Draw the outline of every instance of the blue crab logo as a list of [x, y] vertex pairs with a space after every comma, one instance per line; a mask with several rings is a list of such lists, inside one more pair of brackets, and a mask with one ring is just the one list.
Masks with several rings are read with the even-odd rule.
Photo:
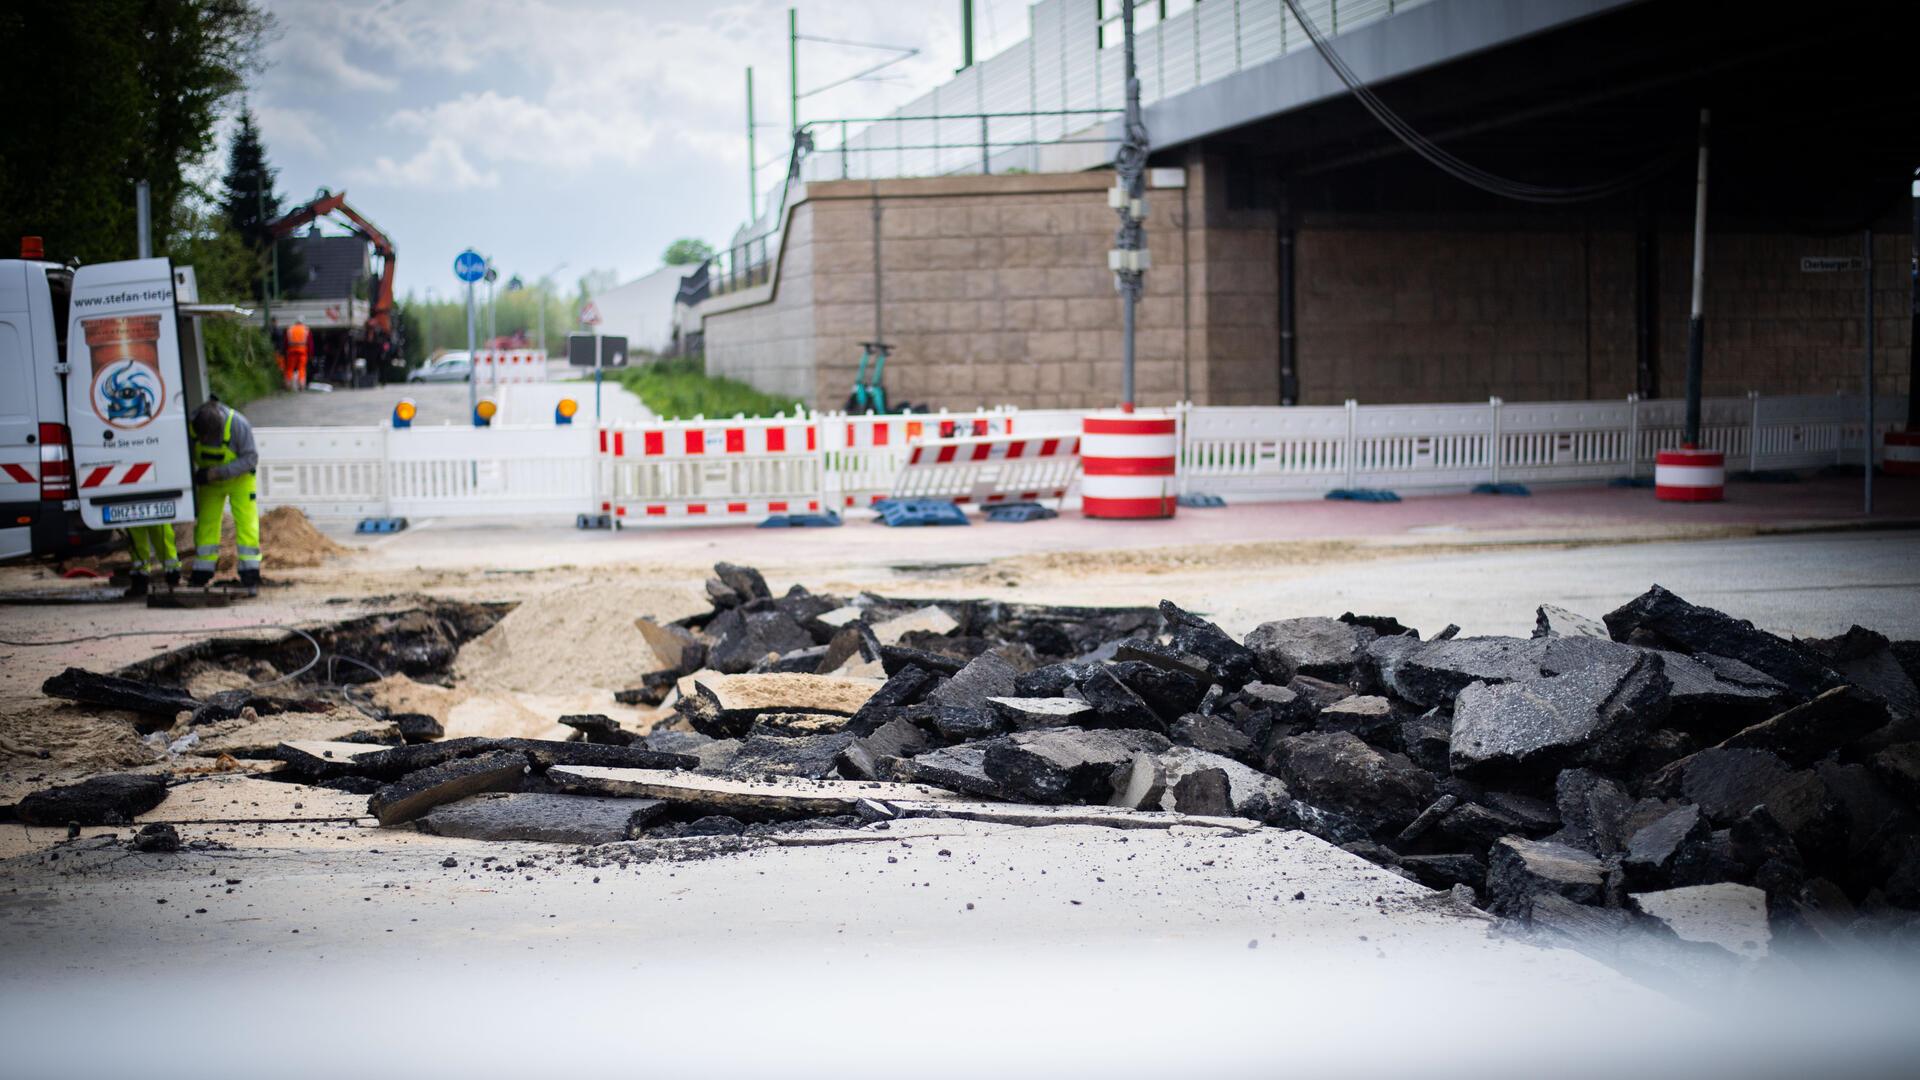
[[94, 390], [96, 408], [107, 421], [117, 427], [139, 427], [150, 421], [157, 412], [160, 396], [157, 377], [150, 369], [133, 361], [129, 360], [108, 368], [96, 380]]

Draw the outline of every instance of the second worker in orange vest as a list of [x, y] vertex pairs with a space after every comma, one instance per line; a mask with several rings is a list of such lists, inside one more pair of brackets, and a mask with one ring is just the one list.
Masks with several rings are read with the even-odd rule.
[[303, 321], [297, 319], [288, 329], [286, 335], [285, 374], [289, 389], [297, 391], [305, 389], [307, 381], [307, 369], [310, 356], [310, 331]]

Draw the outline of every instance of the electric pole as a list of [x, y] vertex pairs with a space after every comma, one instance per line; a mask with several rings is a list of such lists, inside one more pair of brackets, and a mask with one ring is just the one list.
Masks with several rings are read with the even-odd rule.
[[749, 65], [746, 69], [746, 99], [747, 139], [749, 178], [749, 224], [757, 218], [757, 158], [753, 68]]
[[1135, 62], [1133, 0], [1121, 0], [1125, 66], [1125, 132], [1114, 162], [1119, 181], [1110, 194], [1110, 204], [1118, 214], [1120, 223], [1116, 236], [1116, 249], [1109, 254], [1110, 269], [1115, 273], [1116, 288], [1123, 298], [1123, 341], [1122, 408], [1131, 412], [1135, 405], [1136, 309], [1144, 288], [1144, 273], [1150, 266], [1143, 224], [1147, 213], [1144, 197], [1144, 173], [1149, 151], [1149, 138], [1141, 115], [1140, 88]]

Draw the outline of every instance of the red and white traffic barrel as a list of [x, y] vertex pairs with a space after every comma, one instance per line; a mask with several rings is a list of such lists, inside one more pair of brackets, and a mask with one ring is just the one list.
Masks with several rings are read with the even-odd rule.
[[1092, 411], [1084, 417], [1081, 450], [1083, 515], [1094, 518], [1121, 519], [1169, 518], [1175, 515], [1176, 503], [1177, 422], [1174, 416], [1148, 415], [1127, 410]]
[[1676, 449], [1664, 450], [1657, 452], [1655, 468], [1655, 492], [1658, 501], [1707, 502], [1722, 501], [1724, 497], [1725, 469], [1723, 452], [1686, 446]]
[[1882, 469], [1887, 475], [1920, 476], [1920, 431], [1888, 431], [1884, 438]]

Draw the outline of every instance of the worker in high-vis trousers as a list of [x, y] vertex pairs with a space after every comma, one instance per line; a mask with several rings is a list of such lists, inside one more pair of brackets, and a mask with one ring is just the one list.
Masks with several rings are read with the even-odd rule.
[[172, 524], [142, 525], [127, 529], [132, 549], [131, 583], [127, 595], [131, 597], [145, 596], [148, 592], [152, 576], [163, 574], [169, 587], [179, 585], [181, 564], [178, 556]]
[[194, 412], [191, 427], [193, 482], [195, 486], [195, 552], [189, 584], [202, 587], [211, 582], [220, 551], [223, 511], [230, 507], [234, 521], [240, 584], [256, 588], [260, 581], [261, 553], [255, 474], [259, 460], [253, 430], [243, 415], [212, 397]]

